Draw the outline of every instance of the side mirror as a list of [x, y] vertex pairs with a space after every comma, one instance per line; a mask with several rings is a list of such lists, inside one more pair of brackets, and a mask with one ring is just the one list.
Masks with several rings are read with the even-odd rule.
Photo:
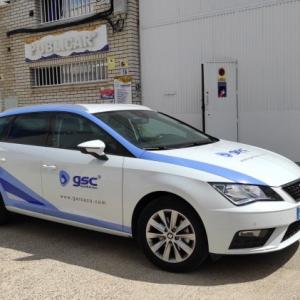
[[106, 147], [105, 143], [100, 140], [95, 140], [91, 141], [88, 141], [78, 145], [79, 146], [77, 146], [82, 153], [86, 154], [90, 154], [97, 158], [101, 160], [108, 160], [108, 158], [105, 154], [105, 152], [104, 152]]

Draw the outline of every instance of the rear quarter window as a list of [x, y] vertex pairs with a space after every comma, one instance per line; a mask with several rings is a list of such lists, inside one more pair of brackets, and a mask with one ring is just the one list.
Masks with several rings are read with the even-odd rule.
[[9, 129], [9, 133], [7, 139], [8, 142], [19, 144], [39, 146], [45, 146], [49, 132], [49, 125], [50, 119], [48, 113], [35, 113], [31, 114], [27, 114], [21, 115], [16, 116], [11, 125]]
[[12, 122], [12, 117], [3, 117], [1, 118], [0, 119], [0, 141], [2, 141], [6, 139], [8, 132], [8, 131], [10, 124], [11, 120]]

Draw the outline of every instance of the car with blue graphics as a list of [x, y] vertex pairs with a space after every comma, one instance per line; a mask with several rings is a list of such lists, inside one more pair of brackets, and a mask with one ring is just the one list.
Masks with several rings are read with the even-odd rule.
[[11, 213], [17, 213], [106, 233], [135, 238], [149, 259], [160, 268], [175, 272], [185, 272], [199, 267], [210, 254], [225, 255], [240, 255], [272, 252], [286, 248], [300, 239], [300, 168], [290, 160], [272, 152], [248, 145], [222, 140], [212, 137], [178, 120], [143, 106], [111, 104], [79, 105], [60, 104], [10, 109], [0, 114], [0, 224], [10, 221]]

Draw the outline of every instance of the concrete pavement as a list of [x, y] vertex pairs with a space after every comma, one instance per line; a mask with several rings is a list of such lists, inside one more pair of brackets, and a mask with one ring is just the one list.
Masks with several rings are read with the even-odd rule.
[[160, 271], [150, 264], [132, 240], [115, 237], [21, 216], [17, 216], [11, 224], [0, 228], [0, 299], [140, 299], [239, 299], [300, 299], [300, 252], [297, 244], [279, 253], [258, 256], [236, 257], [224, 257], [215, 263], [209, 262], [199, 271], [189, 274], [173, 274]]

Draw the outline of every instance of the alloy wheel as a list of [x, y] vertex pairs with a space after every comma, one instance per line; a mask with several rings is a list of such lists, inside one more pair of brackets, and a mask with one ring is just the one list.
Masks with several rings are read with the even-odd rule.
[[188, 259], [193, 254], [196, 243], [196, 236], [195, 231], [190, 221], [184, 215], [173, 209], [166, 209], [156, 212], [149, 220], [146, 227], [146, 236], [147, 242], [151, 250], [157, 257], [166, 262], [171, 263], [180, 263]]

